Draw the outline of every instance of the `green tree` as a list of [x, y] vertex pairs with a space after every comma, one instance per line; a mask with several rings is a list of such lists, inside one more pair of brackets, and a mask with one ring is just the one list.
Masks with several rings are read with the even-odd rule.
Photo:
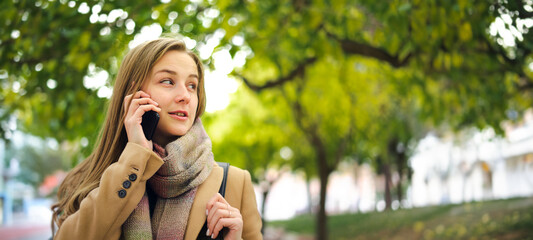
[[58, 171], [67, 171], [70, 167], [70, 161], [75, 152], [80, 150], [65, 144], [56, 148], [48, 147], [43, 141], [40, 146], [25, 145], [18, 149], [13, 157], [20, 162], [20, 172], [16, 178], [20, 181], [30, 185], [36, 190], [42, 185], [46, 177], [53, 175]]
[[[87, 148], [92, 148], [100, 126], [103, 121], [107, 93], [117, 72], [119, 63], [131, 40], [144, 29], [152, 25], [168, 33], [180, 31], [182, 35], [190, 35], [202, 38], [203, 27], [200, 19], [201, 11], [197, 9], [183, 10], [191, 4], [181, 1], [162, 3], [158, 1], [145, 1], [132, 3], [124, 0], [82, 2], [61, 0], [57, 1], [30, 0], [32, 1], [9, 0], [0, 2], [1, 29], [0, 34], [0, 110], [0, 129], [1, 137], [8, 140], [6, 133], [12, 131], [8, 126], [10, 116], [14, 115], [18, 121], [18, 129], [41, 137], [55, 137], [58, 141], [88, 139]], [[91, 75], [104, 72], [104, 83], [91, 82]]]
[[[385, 181], [384, 191], [385, 209], [391, 209], [393, 188], [396, 184], [396, 199], [401, 202], [403, 199], [403, 183], [410, 180], [411, 170], [408, 164], [408, 160], [416, 146], [416, 142], [426, 133], [428, 126], [422, 122], [419, 115], [415, 112], [417, 108], [413, 100], [406, 98], [402, 99], [392, 93], [388, 93], [388, 101], [387, 105], [381, 105], [379, 109], [380, 113], [375, 119], [375, 123], [365, 132], [363, 141], [370, 147], [370, 158], [374, 159], [372, 164], [378, 174], [383, 174]], [[391, 177], [395, 172], [398, 177], [398, 181], [394, 184]]]
[[[216, 4], [221, 13], [218, 24], [227, 31], [221, 45], [237, 50], [244, 48], [233, 41], [240, 37], [245, 39], [245, 46], [253, 50], [253, 56], [238, 75], [249, 88], [259, 92], [269, 89], [284, 89], [284, 85], [295, 85], [287, 98], [294, 111], [295, 121], [313, 144], [319, 146], [326, 142], [341, 146], [327, 136], [316, 134], [326, 121], [317, 121], [313, 117], [320, 114], [314, 112], [308, 116], [303, 110], [306, 100], [303, 90], [314, 76], [313, 70], [325, 66], [327, 61], [355, 56], [363, 56], [398, 69], [409, 69], [400, 86], [411, 91], [420, 92], [421, 99], [420, 110], [421, 116], [432, 121], [435, 126], [445, 123], [452, 129], [459, 129], [465, 126], [492, 126], [499, 130], [499, 122], [506, 118], [505, 113], [509, 108], [523, 109], [525, 105], [520, 91], [528, 88], [531, 77], [530, 61], [532, 33], [522, 21], [532, 15], [525, 5], [531, 5], [529, 1], [495, 2], [475, 1], [444, 2], [399, 0], [391, 2], [357, 1], [257, 1], [250, 2], [234, 1], [221, 1]], [[516, 30], [514, 45], [508, 46], [501, 45], [503, 34], [491, 34], [491, 24], [497, 19], [511, 18], [505, 28]], [[315, 147], [319, 173], [323, 189], [326, 185], [328, 169], [335, 168], [336, 160], [325, 160], [328, 147]], [[317, 238], [326, 240], [325, 215], [322, 209], [319, 214]], [[320, 89], [311, 95], [322, 102], [335, 97], [335, 93], [322, 95]], [[379, 148], [385, 154], [393, 143], [394, 138], [384, 140]], [[258, 77], [253, 74], [260, 69], [274, 72], [271, 78]], [[327, 76], [322, 79], [330, 84], [335, 77]], [[337, 68], [329, 68], [329, 73], [335, 76]], [[354, 81], [353, 74], [346, 81]], [[348, 119], [343, 123], [355, 124]]]
[[[233, 165], [252, 171], [252, 180], [259, 185], [263, 201], [261, 211], [263, 218], [268, 195], [272, 186], [287, 169], [297, 170], [307, 165], [295, 159], [303, 159], [299, 149], [292, 145], [299, 140], [297, 130], [279, 115], [287, 115], [286, 105], [276, 103], [273, 93], [256, 94], [245, 88], [240, 88], [232, 97], [232, 102], [225, 110], [206, 115], [203, 120], [213, 142], [213, 151], [217, 160], [229, 162]], [[291, 145], [289, 156], [282, 156], [281, 150]], [[263, 220], [263, 227], [267, 224]]]
[[[293, 136], [283, 135], [288, 138], [301, 139], [287, 144], [294, 149], [301, 149], [305, 153], [306, 148], [311, 154], [303, 154], [311, 157], [304, 159], [306, 165], [315, 166], [310, 169], [317, 169], [316, 175], [320, 178], [320, 205], [317, 220], [317, 228], [322, 228], [326, 226], [325, 208], [326, 190], [330, 173], [334, 171], [339, 163], [353, 148], [355, 128], [355, 119], [359, 117], [354, 108], [357, 94], [361, 91], [353, 81], [346, 81], [346, 77], [359, 74], [351, 68], [345, 67], [354, 63], [353, 61], [332, 59], [315, 65], [306, 73], [302, 72], [297, 76], [299, 79], [291, 82], [272, 92], [276, 97], [269, 98], [270, 106], [277, 104], [285, 106], [286, 112], [274, 107], [270, 109], [278, 118], [282, 118], [286, 123], [295, 127], [300, 132]], [[250, 64], [255, 65], [259, 58], [250, 59]], [[275, 67], [260, 63], [262, 68]], [[295, 161], [293, 166], [303, 163], [299, 161]], [[322, 232], [327, 233], [325, 227]]]
[[[59, 140], [88, 138], [90, 147], [101, 121], [105, 99], [98, 97], [97, 89], [88, 89], [83, 83], [83, 77], [104, 69], [113, 80], [120, 59], [129, 41], [146, 26], [160, 27], [162, 32], [175, 32], [196, 40], [196, 48], [214, 49], [219, 48], [229, 49], [232, 56], [245, 53], [250, 58], [244, 67], [236, 71], [248, 88], [257, 92], [274, 89], [273, 99], [285, 101], [291, 114], [287, 117], [312, 149], [316, 170], [324, 189], [327, 184], [327, 173], [335, 169], [341, 155], [356, 154], [353, 146], [364, 145], [358, 133], [370, 127], [388, 123], [369, 116], [377, 108], [365, 109], [363, 102], [375, 107], [388, 98], [362, 98], [367, 81], [375, 81], [379, 67], [369, 67], [377, 64], [407, 72], [397, 83], [397, 90], [407, 95], [416, 92], [418, 112], [424, 121], [429, 119], [434, 126], [446, 124], [449, 129], [459, 129], [466, 126], [486, 127], [491, 126], [498, 130], [500, 121], [506, 118], [506, 111], [520, 111], [530, 105], [529, 95], [532, 84], [531, 51], [533, 44], [531, 24], [524, 22], [533, 15], [530, 0], [496, 1], [441, 1], [397, 0], [386, 2], [364, 0], [320, 1], [293, 0], [273, 1], [252, 1], [232, 0], [184, 2], [180, 1], [161, 2], [157, 1], [131, 2], [122, 0], [81, 3], [73, 1], [29, 1], [13, 0], [0, 2], [0, 11], [4, 27], [0, 30], [1, 130], [5, 139], [10, 114], [15, 114], [22, 130], [41, 136], [53, 136]], [[377, 148], [369, 141], [366, 147], [386, 151], [391, 139], [384, 139]], [[327, 239], [325, 224], [318, 224], [317, 239]], [[326, 223], [324, 209], [319, 212], [318, 222]], [[506, 29], [514, 37], [509, 41], [502, 29]], [[492, 24], [500, 22], [503, 27], [495, 28]], [[42, 128], [42, 122], [49, 123], [49, 128]], [[213, 66], [208, 58], [206, 64]]]

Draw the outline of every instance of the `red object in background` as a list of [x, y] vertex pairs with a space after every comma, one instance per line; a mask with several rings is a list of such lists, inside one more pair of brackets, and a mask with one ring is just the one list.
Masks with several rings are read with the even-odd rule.
[[62, 171], [57, 171], [52, 175], [46, 176], [42, 184], [40, 185], [39, 190], [39, 194], [42, 196], [46, 196], [50, 194], [56, 187], [58, 187], [61, 182], [62, 182], [66, 175], [66, 172]]

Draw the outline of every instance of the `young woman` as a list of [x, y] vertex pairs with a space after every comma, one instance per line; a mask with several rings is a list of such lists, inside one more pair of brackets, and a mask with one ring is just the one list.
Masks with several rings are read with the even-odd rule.
[[[223, 177], [223, 169], [216, 164], [211, 149], [211, 142], [199, 118], [205, 110], [205, 97], [203, 68], [198, 56], [187, 50], [181, 41], [163, 38], [145, 43], [133, 49], [125, 56], [117, 76], [105, 123], [101, 131], [98, 144], [92, 154], [70, 172], [61, 185], [58, 194], [58, 202], [54, 204], [52, 224], [59, 227], [53, 239], [196, 239], [201, 236], [216, 238], [223, 233], [225, 239], [261, 239], [261, 220], [257, 209], [250, 174], [246, 171], [231, 166], [228, 172], [225, 199], [218, 193]], [[158, 112], [161, 116], [152, 141], [148, 141], [143, 132], [141, 125], [143, 113], [151, 110]], [[207, 231], [200, 231], [207, 219]]]

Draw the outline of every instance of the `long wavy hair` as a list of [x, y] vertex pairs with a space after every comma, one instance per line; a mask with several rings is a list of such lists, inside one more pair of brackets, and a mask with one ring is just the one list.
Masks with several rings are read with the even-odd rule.
[[108, 110], [104, 124], [100, 131], [96, 146], [91, 154], [83, 161], [70, 171], [60, 186], [57, 195], [58, 200], [52, 207], [53, 214], [52, 219], [52, 230], [55, 234], [55, 226], [60, 227], [66, 218], [78, 210], [83, 199], [93, 190], [98, 187], [103, 173], [111, 164], [117, 161], [128, 141], [124, 125], [125, 111], [123, 102], [125, 97], [140, 90], [143, 84], [148, 78], [150, 71], [158, 60], [167, 52], [173, 50], [182, 51], [188, 53], [196, 63], [199, 78], [198, 89], [198, 105], [195, 117], [200, 117], [205, 110], [206, 100], [205, 95], [203, 66], [197, 55], [186, 49], [184, 42], [170, 38], [159, 38], [142, 44], [130, 50], [124, 58], [115, 81], [112, 97], [109, 102]]

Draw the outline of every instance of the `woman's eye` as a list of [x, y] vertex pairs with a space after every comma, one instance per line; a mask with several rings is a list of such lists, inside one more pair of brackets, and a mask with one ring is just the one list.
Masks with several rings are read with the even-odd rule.
[[165, 80], [161, 80], [160, 83], [168, 84], [172, 85], [174, 83], [172, 81], [168, 79], [163, 79]]
[[196, 90], [196, 84], [192, 83], [191, 82], [188, 86], [188, 88], [192, 90]]

